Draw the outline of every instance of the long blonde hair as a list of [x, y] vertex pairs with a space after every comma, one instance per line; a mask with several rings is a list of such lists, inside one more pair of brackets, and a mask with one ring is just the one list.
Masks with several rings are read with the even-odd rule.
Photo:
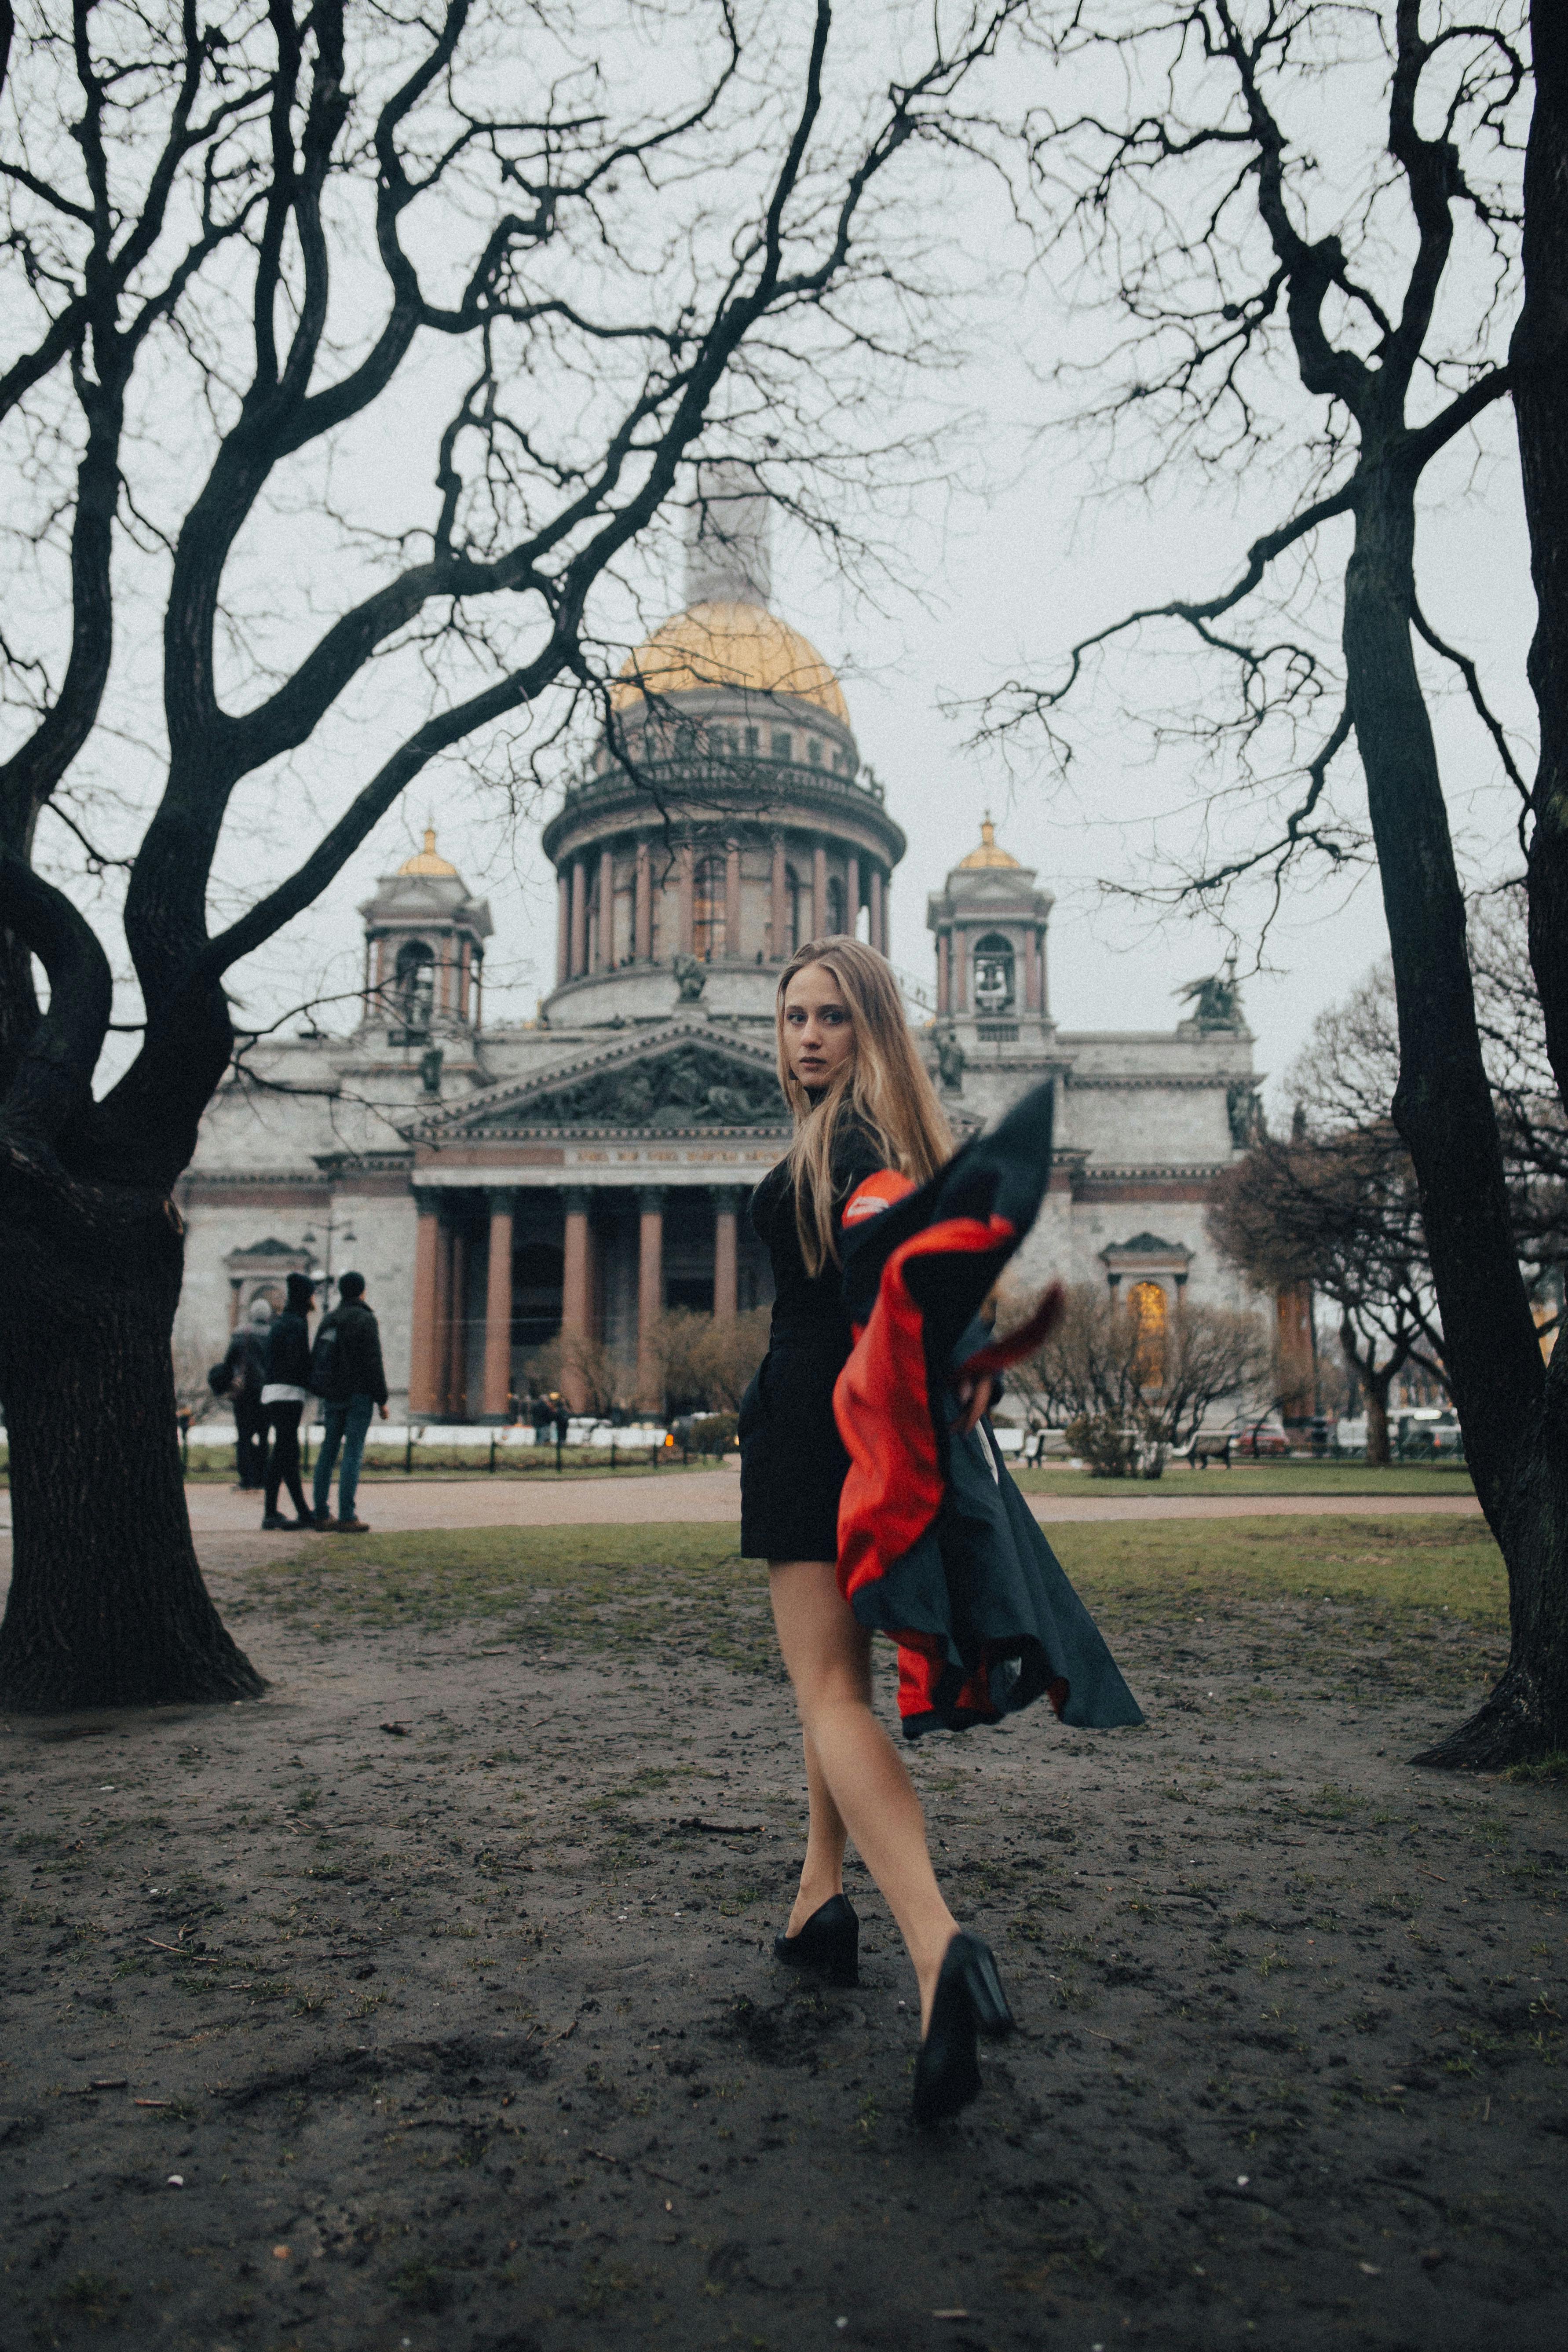
[[[776, 1015], [780, 1082], [796, 1127], [787, 1162], [795, 1192], [796, 1223], [803, 1259], [813, 1276], [839, 1256], [834, 1227], [833, 1153], [844, 1122], [851, 1117], [866, 1128], [891, 1167], [922, 1184], [952, 1155], [952, 1137], [911, 1036], [891, 967], [879, 951], [845, 935], [802, 945], [785, 968], [777, 985]], [[789, 984], [805, 968], [820, 963], [836, 982], [851, 1019], [855, 1050], [816, 1101], [791, 1071], [785, 1046], [784, 1007]]]

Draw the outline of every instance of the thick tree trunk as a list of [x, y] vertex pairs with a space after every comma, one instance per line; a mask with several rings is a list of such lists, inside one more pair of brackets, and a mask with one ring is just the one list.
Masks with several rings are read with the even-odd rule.
[[1366, 779], [1392, 953], [1400, 1024], [1401, 1072], [1393, 1113], [1415, 1163], [1455, 1400], [1479, 1496], [1504, 1557], [1510, 1581], [1512, 1651], [1504, 1678], [1478, 1716], [1419, 1760], [1482, 1767], [1568, 1744], [1568, 1459], [1550, 1437], [1541, 1358], [1510, 1229], [1498, 1122], [1481, 1056], [1467, 948], [1464, 901], [1456, 869], [1434, 741], [1414, 659], [1410, 621], [1414, 602], [1414, 485], [1390, 468], [1372, 482], [1357, 515], [1356, 544], [1347, 573], [1344, 638], [1352, 710]]
[[[1536, 91], [1525, 173], [1524, 302], [1510, 353], [1539, 621], [1528, 661], [1540, 716], [1540, 759], [1533, 795], [1534, 828], [1529, 862], [1531, 955], [1559, 1092], [1568, 1101], [1568, 17], [1558, 0], [1533, 0], [1531, 22]], [[1542, 1398], [1495, 1525], [1510, 1570], [1512, 1654], [1504, 1679], [1473, 1723], [1416, 1761], [1500, 1766], [1523, 1755], [1568, 1746], [1568, 1350], [1559, 1348], [1542, 1382]]]
[[1544, 1013], [1548, 1045], [1560, 1090], [1568, 1100], [1568, 18], [1557, 0], [1537, 0], [1531, 11], [1536, 93], [1526, 164], [1524, 253], [1525, 299], [1510, 352], [1538, 619], [1527, 666], [1540, 716], [1540, 756], [1533, 797], [1535, 821], [1529, 873], [1531, 956]]
[[14, 1528], [14, 1573], [0, 1639], [0, 1709], [31, 1714], [178, 1701], [226, 1701], [258, 1696], [265, 1685], [226, 1633], [205, 1590], [195, 1555], [183, 1489], [170, 1344], [184, 1256], [174, 1213], [95, 1244], [45, 1236], [8, 1202], [8, 1295], [0, 1332], [0, 1391], [7, 1423]]
[[1363, 1373], [1367, 1409], [1367, 1430], [1366, 1458], [1369, 1467], [1387, 1467], [1390, 1461], [1388, 1403], [1391, 1378], [1368, 1376]]

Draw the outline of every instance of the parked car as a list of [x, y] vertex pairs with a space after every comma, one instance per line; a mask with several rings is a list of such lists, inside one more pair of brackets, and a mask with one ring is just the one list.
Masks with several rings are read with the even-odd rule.
[[1251, 1459], [1287, 1454], [1290, 1449], [1290, 1441], [1277, 1412], [1264, 1414], [1237, 1414], [1230, 1423], [1226, 1434], [1230, 1442], [1232, 1458]]
[[1450, 1408], [1416, 1408], [1398, 1414], [1394, 1433], [1394, 1450], [1400, 1459], [1413, 1460], [1441, 1458], [1464, 1459], [1464, 1442], [1458, 1418]]

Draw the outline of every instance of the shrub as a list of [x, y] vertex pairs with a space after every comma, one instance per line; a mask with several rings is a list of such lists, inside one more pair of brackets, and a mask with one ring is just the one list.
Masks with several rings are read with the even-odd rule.
[[1134, 1434], [1115, 1414], [1081, 1414], [1069, 1423], [1066, 1433], [1069, 1449], [1088, 1464], [1092, 1476], [1105, 1478], [1128, 1476], [1134, 1465], [1137, 1445]]

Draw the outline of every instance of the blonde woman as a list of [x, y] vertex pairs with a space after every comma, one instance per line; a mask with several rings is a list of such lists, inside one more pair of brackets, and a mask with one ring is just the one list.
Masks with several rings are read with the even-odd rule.
[[[915, 2084], [915, 2116], [923, 2122], [955, 2112], [979, 2091], [975, 2034], [1008, 2032], [1013, 2021], [991, 1952], [954, 1921], [932, 1872], [921, 1805], [901, 1759], [870, 1707], [869, 1635], [840, 1592], [837, 1572], [838, 1501], [849, 1463], [834, 1418], [833, 1388], [853, 1343], [841, 1299], [841, 1213], [851, 1193], [878, 1170], [889, 1169], [921, 1185], [952, 1156], [952, 1137], [911, 1039], [891, 969], [876, 950], [846, 937], [805, 945], [781, 976], [777, 1002], [780, 1079], [796, 1124], [792, 1150], [755, 1192], [751, 1220], [772, 1255], [775, 1295], [768, 1354], [741, 1408], [742, 1551], [767, 1560], [774, 1622], [802, 1720], [810, 1822], [797, 1898], [774, 1952], [788, 1964], [816, 1968], [839, 1983], [858, 1981], [858, 1920], [843, 1892], [843, 1857], [851, 1837], [901, 1930], [919, 1981], [922, 2037]], [[973, 1430], [988, 1406], [992, 1382], [982, 1377], [962, 1400], [956, 1433]]]

